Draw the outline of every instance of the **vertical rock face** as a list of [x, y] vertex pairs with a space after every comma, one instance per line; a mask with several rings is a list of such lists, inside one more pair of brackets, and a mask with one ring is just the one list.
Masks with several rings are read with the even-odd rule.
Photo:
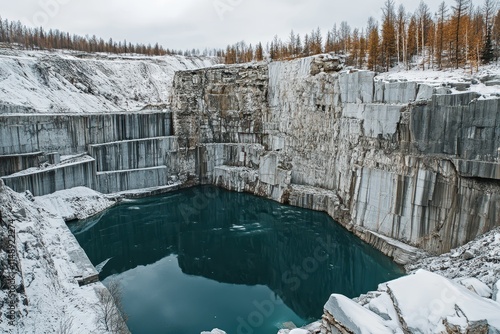
[[202, 71], [177, 72], [174, 81], [174, 91], [173, 108], [177, 111], [174, 115], [174, 132], [179, 138], [180, 146], [192, 148], [201, 143], [261, 143], [264, 131], [262, 127], [264, 115], [267, 109], [267, 87], [268, 78], [266, 66], [261, 65], [242, 67], [238, 66], [206, 69]]
[[94, 144], [171, 135], [171, 118], [168, 112], [148, 112], [94, 114], [70, 114], [48, 115], [44, 114], [26, 115], [0, 115], [0, 155], [16, 155], [44, 151], [44, 152], [57, 151], [61, 154], [72, 154], [86, 152], [88, 144]]
[[[35, 196], [39, 196], [74, 187], [85, 186], [106, 193], [161, 186], [167, 185], [170, 177], [181, 173], [185, 174], [194, 169], [189, 166], [194, 164], [194, 158], [186, 154], [179, 154], [178, 149], [177, 138], [172, 136], [171, 113], [160, 111], [144, 111], [140, 112], [96, 114], [8, 115], [0, 116], [0, 122], [5, 125], [0, 128], [0, 175], [8, 186], [18, 192], [31, 191]], [[74, 158], [66, 157], [62, 163], [60, 155], [81, 155]], [[82, 157], [87, 151], [90, 156]]]
[[[307, 58], [288, 62], [274, 62], [268, 65], [236, 66], [177, 72], [172, 97], [174, 132], [179, 138], [180, 150], [197, 150], [200, 179], [240, 191], [248, 191], [284, 202], [325, 211], [354, 232], [373, 243], [379, 243], [385, 236], [437, 253], [445, 252], [468, 241], [500, 224], [497, 218], [500, 213], [500, 192], [498, 155], [499, 141], [499, 99], [477, 100], [476, 94], [433, 95], [433, 88], [412, 82], [383, 82], [374, 80], [376, 74], [366, 71], [337, 73], [335, 66], [329, 66], [332, 60], [328, 58]], [[229, 145], [237, 145], [236, 154], [229, 158], [227, 152]], [[259, 145], [263, 149], [254, 150], [252, 145]]]

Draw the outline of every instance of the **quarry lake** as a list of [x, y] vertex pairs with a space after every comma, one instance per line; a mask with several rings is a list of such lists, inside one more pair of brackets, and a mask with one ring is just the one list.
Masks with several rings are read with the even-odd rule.
[[90, 219], [69, 224], [70, 228], [95, 266], [110, 258], [99, 276], [106, 286], [111, 280], [120, 280], [123, 292], [122, 301], [132, 333], [148, 333], [195, 334], [215, 328], [238, 334], [274, 334], [292, 321], [297, 327], [322, 317], [323, 307], [331, 293], [338, 293], [353, 297], [377, 288], [377, 284], [402, 276], [404, 271], [387, 257], [363, 242], [334, 222], [327, 214], [284, 205], [248, 194], [235, 193], [209, 186], [192, 188], [164, 195], [136, 200], [128, 200]]

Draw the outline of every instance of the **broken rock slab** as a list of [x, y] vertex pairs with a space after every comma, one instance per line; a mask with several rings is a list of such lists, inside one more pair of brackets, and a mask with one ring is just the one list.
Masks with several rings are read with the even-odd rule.
[[486, 329], [486, 333], [500, 333], [500, 303], [482, 297], [459, 284], [439, 275], [423, 270], [419, 270], [414, 274], [387, 283], [387, 289], [397, 311], [402, 324], [410, 333], [435, 333], [439, 332], [468, 333], [476, 332], [478, 326]]
[[[391, 281], [380, 285], [377, 291], [369, 293], [359, 298], [356, 302], [341, 295], [332, 295], [324, 308], [324, 314], [322, 319], [321, 332], [325, 334], [342, 333], [358, 334], [369, 333], [419, 333], [423, 334], [446, 333], [500, 333], [500, 303], [481, 296], [488, 294], [488, 289], [480, 281], [468, 278], [462, 279], [460, 283], [451, 280], [439, 275], [423, 270], [419, 270], [414, 274]], [[474, 291], [469, 289], [461, 284], [474, 286]], [[493, 293], [498, 295], [498, 285]]]
[[500, 279], [493, 287], [493, 292], [492, 299], [500, 303]]
[[476, 293], [477, 294], [482, 297], [487, 298], [491, 298], [492, 296], [492, 289], [491, 289], [485, 284], [478, 279], [476, 278], [469, 277], [466, 277], [455, 280], [455, 281], [465, 287], [469, 290]]
[[382, 334], [386, 333], [388, 334], [394, 332], [384, 324], [384, 320], [378, 315], [348, 298], [342, 295], [336, 294], [332, 294], [324, 307], [325, 313], [323, 317], [323, 326], [327, 333], [345, 333], [366, 334], [377, 333]]

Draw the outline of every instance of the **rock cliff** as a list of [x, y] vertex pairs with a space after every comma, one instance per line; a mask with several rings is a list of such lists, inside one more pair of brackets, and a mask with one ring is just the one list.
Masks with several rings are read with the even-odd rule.
[[174, 133], [179, 139], [180, 150], [196, 152], [198, 161], [196, 173], [202, 183], [214, 183], [232, 190], [252, 192], [281, 202], [324, 211], [365, 240], [373, 244], [403, 264], [413, 258], [413, 250], [401, 246], [397, 240], [433, 253], [442, 253], [467, 242], [499, 225], [500, 195], [498, 152], [500, 145], [500, 99], [493, 97], [486, 99], [473, 92], [438, 95], [444, 90], [416, 82], [376, 80], [376, 74], [368, 71], [340, 71], [340, 61], [333, 57], [321, 56], [286, 62], [213, 68], [178, 72], [175, 77], [172, 98]]
[[[351, 231], [401, 263], [410, 262], [420, 255], [419, 249], [439, 254], [449, 251], [500, 225], [500, 166], [498, 162], [500, 143], [500, 97], [482, 96], [472, 89], [459, 92], [453, 88], [406, 80], [384, 80], [370, 71], [342, 71], [341, 59], [324, 55], [291, 61], [231, 66], [220, 66], [177, 72], [167, 96], [171, 111], [43, 114], [8, 114], [0, 117], [5, 126], [0, 128], [0, 175], [6, 184], [19, 192], [29, 190], [36, 196], [78, 186], [84, 186], [106, 193], [175, 185], [214, 184], [236, 191], [245, 191], [293, 205], [325, 211]], [[77, 67], [87, 61], [70, 59], [69, 63]], [[105, 64], [116, 82], [111, 70], [115, 66], [108, 58]], [[43, 89], [52, 95], [50, 85]], [[7, 67], [11, 71], [18, 67], [13, 65]]]

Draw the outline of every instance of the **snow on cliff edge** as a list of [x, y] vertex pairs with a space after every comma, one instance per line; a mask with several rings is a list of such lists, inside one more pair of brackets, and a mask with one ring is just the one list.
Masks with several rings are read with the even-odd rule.
[[500, 94], [500, 64], [482, 65], [478, 70], [472, 73], [468, 70], [462, 68], [458, 69], [435, 70], [431, 69], [421, 70], [401, 70], [396, 67], [385, 73], [381, 73], [375, 77], [375, 81], [396, 82], [415, 82], [425, 84], [437, 88], [443, 88], [446, 93], [457, 93], [467, 91], [478, 93], [484, 98], [497, 98]]
[[161, 106], [167, 104], [175, 71], [186, 70], [211, 66], [216, 62], [216, 58], [200, 57], [166, 56], [158, 57], [130, 56], [121, 56], [101, 54], [87, 54], [58, 51], [25, 51], [0, 48], [0, 113], [24, 113], [41, 112], [46, 113], [79, 112], [128, 111], [139, 110], [149, 106]]

